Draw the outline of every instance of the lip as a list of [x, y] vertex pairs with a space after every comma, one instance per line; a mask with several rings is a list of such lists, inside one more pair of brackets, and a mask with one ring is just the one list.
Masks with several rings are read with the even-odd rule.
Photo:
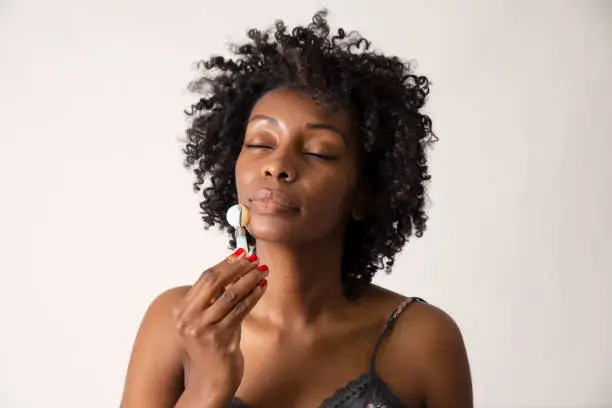
[[299, 203], [294, 199], [285, 193], [279, 190], [273, 190], [265, 188], [256, 191], [254, 195], [249, 200], [251, 205], [255, 211], [266, 214], [285, 213], [295, 213], [300, 211]]

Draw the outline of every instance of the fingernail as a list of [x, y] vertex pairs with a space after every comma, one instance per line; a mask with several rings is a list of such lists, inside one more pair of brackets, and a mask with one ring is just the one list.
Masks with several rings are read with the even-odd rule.
[[261, 265], [256, 268], [257, 269], [261, 272], [263, 273], [264, 272], [268, 271], [268, 266], [266, 265]]
[[250, 255], [247, 259], [248, 260], [251, 262], [255, 262], [258, 259], [256, 255], [254, 254]]
[[243, 252], [244, 254], [244, 249], [242, 248], [238, 248], [233, 254], [234, 256], [238, 256], [242, 254]]
[[258, 285], [263, 288], [264, 287], [267, 285], [267, 281], [268, 280], [264, 279], [260, 281]]

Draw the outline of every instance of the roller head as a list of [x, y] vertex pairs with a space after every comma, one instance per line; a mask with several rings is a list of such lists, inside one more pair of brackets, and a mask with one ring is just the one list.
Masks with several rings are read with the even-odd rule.
[[237, 228], [244, 227], [248, 224], [250, 217], [248, 208], [240, 204], [236, 204], [228, 209], [226, 214], [226, 218], [228, 222], [232, 227]]

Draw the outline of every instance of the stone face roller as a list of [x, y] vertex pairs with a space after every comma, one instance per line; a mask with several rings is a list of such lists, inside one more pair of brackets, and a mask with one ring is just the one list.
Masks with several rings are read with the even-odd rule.
[[236, 246], [245, 250], [246, 253], [250, 253], [247, 241], [246, 232], [244, 228], [249, 224], [250, 216], [248, 208], [240, 204], [236, 204], [228, 209], [226, 215], [226, 219], [230, 225], [234, 228], [235, 232]]

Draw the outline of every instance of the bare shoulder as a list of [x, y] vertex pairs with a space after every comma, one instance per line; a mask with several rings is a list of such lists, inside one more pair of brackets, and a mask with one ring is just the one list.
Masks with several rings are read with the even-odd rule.
[[[166, 290], [157, 296], [150, 304], [144, 317], [139, 330], [139, 337], [153, 337], [157, 338], [156, 345], [171, 348], [177, 355], [183, 352], [175, 324], [173, 314], [175, 309], [180, 303], [191, 286], [180, 286]], [[144, 339], [143, 342], [150, 343]], [[137, 342], [142, 339], [137, 338]]]
[[472, 390], [469, 364], [461, 330], [453, 318], [443, 310], [429, 303], [412, 300], [397, 317], [385, 341], [387, 345], [380, 351], [379, 368], [383, 377], [401, 399], [413, 401], [417, 394], [422, 404], [430, 408], [464, 408], [472, 407]]
[[394, 333], [389, 343], [394, 343], [399, 342], [405, 346], [409, 344], [413, 347], [417, 348], [421, 351], [435, 347], [439, 347], [449, 343], [453, 343], [462, 342], [462, 335], [459, 327], [453, 318], [446, 312], [440, 308], [417, 298], [407, 298], [409, 302], [404, 313], [399, 314], [394, 326]]
[[141, 324], [140, 331], [145, 330], [147, 333], [154, 332], [156, 336], [173, 337], [176, 333], [173, 315], [174, 310], [179, 304], [189, 290], [191, 286], [181, 286], [166, 290], [160, 294], [152, 301], [147, 310]]
[[396, 346], [401, 345], [400, 349], [413, 348], [424, 351], [433, 347], [438, 347], [450, 342], [463, 343], [461, 332], [455, 320], [443, 310], [417, 297], [407, 297], [392, 291], [372, 285], [372, 289], [369, 293], [370, 304], [376, 303], [391, 318], [389, 311], [399, 312], [394, 322], [392, 330], [387, 341], [389, 347], [395, 350]]
[[173, 406], [182, 392], [183, 384], [183, 369], [184, 351], [174, 324], [173, 311], [191, 287], [186, 286], [168, 289], [156, 297], [150, 304], [140, 325], [133, 347], [126, 376], [121, 408], [143, 407], [160, 407]]
[[170, 312], [170, 316], [172, 316], [172, 312], [192, 286], [179, 286], [172, 288], [168, 289], [161, 293], [154, 299], [149, 307], [149, 312], [166, 315]]

